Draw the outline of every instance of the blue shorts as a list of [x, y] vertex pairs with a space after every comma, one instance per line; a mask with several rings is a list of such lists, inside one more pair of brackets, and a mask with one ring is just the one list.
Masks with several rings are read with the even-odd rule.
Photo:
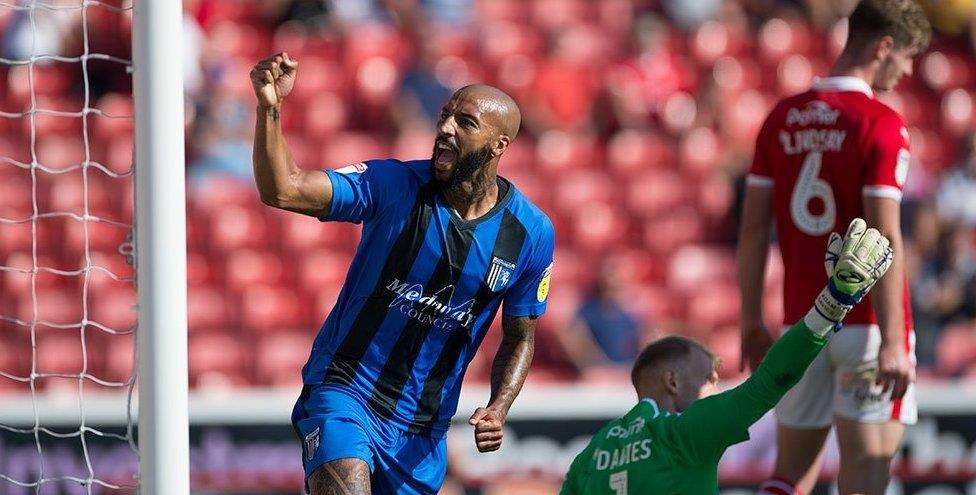
[[306, 385], [293, 410], [292, 422], [301, 443], [306, 484], [310, 475], [325, 463], [342, 458], [360, 458], [368, 464], [371, 472], [372, 494], [437, 494], [444, 480], [447, 466], [446, 437], [437, 438], [409, 433], [376, 416], [368, 406], [350, 392], [334, 386]]

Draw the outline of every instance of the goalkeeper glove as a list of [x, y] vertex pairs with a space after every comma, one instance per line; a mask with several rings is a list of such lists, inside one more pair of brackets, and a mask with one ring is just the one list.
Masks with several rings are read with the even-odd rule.
[[804, 324], [814, 332], [822, 336], [832, 330], [839, 330], [844, 317], [864, 296], [884, 274], [893, 260], [893, 253], [889, 241], [876, 229], [867, 227], [865, 221], [856, 217], [851, 223], [843, 239], [836, 233], [831, 233], [825, 257], [825, 266], [829, 279], [827, 285], [817, 297], [813, 307], [804, 318]]

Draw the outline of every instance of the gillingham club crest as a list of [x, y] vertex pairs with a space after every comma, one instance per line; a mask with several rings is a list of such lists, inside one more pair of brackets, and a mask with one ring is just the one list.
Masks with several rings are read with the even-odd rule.
[[497, 257], [493, 257], [488, 273], [486, 284], [492, 292], [498, 292], [507, 286], [517, 265], [501, 259]]

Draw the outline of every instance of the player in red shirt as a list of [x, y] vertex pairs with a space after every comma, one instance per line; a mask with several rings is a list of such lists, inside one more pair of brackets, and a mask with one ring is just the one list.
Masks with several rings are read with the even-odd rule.
[[842, 461], [838, 481], [841, 494], [882, 494], [888, 482], [890, 461], [897, 451], [906, 425], [916, 422], [913, 336], [900, 227], [900, 199], [910, 160], [908, 131], [900, 114], [875, 99], [874, 91], [891, 90], [903, 76], [912, 74], [913, 59], [928, 45], [931, 29], [920, 7], [912, 0], [862, 0], [850, 15], [847, 44], [828, 77], [817, 80], [809, 91], [783, 100], [771, 111], [758, 136], [754, 161], [747, 179], [739, 242], [742, 343], [742, 367], [756, 367], [773, 340], [763, 324], [762, 301], [766, 257], [773, 219], [786, 274], [784, 295], [785, 321], [799, 320], [823, 284], [823, 273], [808, 261], [818, 258], [827, 236], [860, 215], [891, 240], [896, 261], [870, 297], [871, 304], [861, 305], [848, 316], [844, 332], [838, 333], [800, 381], [777, 406], [778, 455], [773, 478], [763, 484], [760, 494], [809, 494], [819, 474], [822, 448], [832, 425], [836, 425]]

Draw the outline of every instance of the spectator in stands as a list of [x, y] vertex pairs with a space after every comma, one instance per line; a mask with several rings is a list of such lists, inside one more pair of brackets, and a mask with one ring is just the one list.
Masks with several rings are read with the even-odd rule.
[[[426, 35], [435, 27], [431, 25], [429, 13], [423, 9], [417, 1], [401, 1], [385, 0], [386, 7], [398, 28], [409, 41], [415, 52], [413, 59], [407, 68], [402, 79], [395, 113], [400, 129], [419, 128], [428, 128], [436, 122], [440, 114], [443, 102], [447, 100], [454, 91], [435, 75], [435, 68], [438, 37]], [[422, 117], [426, 121], [419, 121]]]
[[936, 198], [939, 214], [944, 221], [960, 223], [970, 227], [976, 226], [976, 134], [972, 134], [966, 138], [962, 148], [962, 157], [953, 170], [942, 181], [939, 187]]
[[597, 366], [628, 367], [632, 364], [641, 343], [640, 326], [638, 319], [624, 307], [620, 270], [612, 264], [606, 263], [599, 269], [595, 282], [578, 309], [574, 320], [565, 331], [558, 333], [565, 352], [579, 370], [584, 370]]
[[966, 225], [944, 228], [934, 257], [923, 258], [913, 280], [914, 307], [916, 312], [916, 325], [919, 332], [919, 361], [924, 365], [934, 364], [934, 351], [941, 329], [948, 325], [976, 317], [976, 250], [974, 250], [972, 229]]
[[192, 160], [190, 168], [190, 178], [195, 182], [216, 176], [235, 178], [244, 181], [252, 181], [251, 152], [252, 129], [246, 118], [250, 107], [236, 97], [221, 94], [218, 92], [204, 104], [195, 134], [196, 157]]

